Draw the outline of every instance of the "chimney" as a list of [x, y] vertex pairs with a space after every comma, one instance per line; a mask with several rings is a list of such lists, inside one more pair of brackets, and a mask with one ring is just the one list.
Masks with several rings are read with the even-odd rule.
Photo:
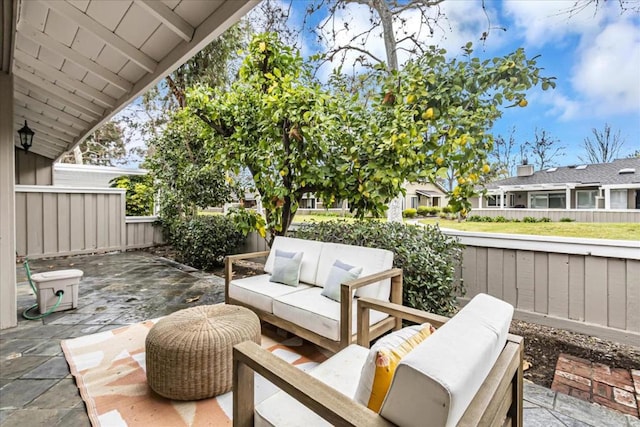
[[532, 165], [524, 164], [522, 165], [518, 165], [517, 168], [517, 177], [523, 177], [532, 176], [534, 172], [534, 166]]

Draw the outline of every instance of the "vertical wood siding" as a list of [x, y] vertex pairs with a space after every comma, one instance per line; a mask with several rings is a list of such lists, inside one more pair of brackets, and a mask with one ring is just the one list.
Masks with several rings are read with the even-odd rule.
[[593, 210], [581, 209], [519, 209], [507, 208], [503, 209], [497, 208], [473, 208], [470, 215], [486, 216], [493, 217], [502, 216], [508, 219], [517, 219], [521, 220], [525, 217], [541, 218], [546, 217], [556, 222], [563, 218], [570, 218], [578, 222], [618, 222], [640, 223], [640, 210], [629, 209], [627, 210], [611, 210], [597, 209]]
[[161, 227], [155, 224], [157, 217], [127, 217], [126, 222], [126, 245], [128, 250], [129, 249], [149, 247], [165, 243], [164, 240]]
[[[462, 277], [467, 291], [465, 300], [479, 293], [484, 292], [513, 304], [521, 318], [602, 337], [637, 344], [640, 340], [640, 242], [621, 242], [617, 252], [607, 256], [606, 251], [616, 250], [611, 244], [600, 253], [592, 248], [598, 245], [595, 240], [590, 240], [592, 247], [585, 248], [557, 245], [557, 237], [551, 242], [545, 242], [538, 238], [528, 241], [521, 235], [516, 243], [512, 238], [487, 237], [485, 245], [475, 232], [475, 239], [466, 238], [463, 232], [454, 232], [466, 247], [463, 254]], [[524, 249], [514, 249], [519, 244]]]
[[46, 186], [22, 186], [18, 185], [15, 192], [16, 204], [16, 250], [19, 256], [28, 256], [33, 258], [121, 250], [125, 248], [121, 235], [125, 219], [122, 213], [124, 202], [124, 191], [115, 189], [101, 190], [83, 190]]

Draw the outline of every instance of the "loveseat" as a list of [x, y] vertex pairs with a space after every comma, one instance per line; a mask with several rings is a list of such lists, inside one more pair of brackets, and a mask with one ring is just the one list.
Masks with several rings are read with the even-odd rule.
[[[392, 268], [394, 254], [387, 250], [277, 236], [274, 240], [271, 250], [230, 256], [225, 258], [225, 303], [250, 307], [262, 320], [335, 352], [355, 341], [356, 324], [355, 311], [357, 298], [367, 297], [402, 304], [402, 270]], [[367, 334], [377, 337], [392, 329], [401, 328], [401, 320], [388, 317], [387, 313], [372, 311], [369, 318]], [[239, 279], [233, 278], [233, 264], [240, 260], [267, 257], [263, 274]], [[298, 279], [288, 284], [274, 282], [274, 276], [281, 276], [277, 266], [290, 261], [284, 258], [299, 259]], [[337, 283], [335, 273], [341, 271], [347, 275], [344, 282]], [[327, 296], [329, 288], [327, 284], [331, 284], [332, 292]]]
[[[413, 328], [430, 331], [406, 350], [407, 341], [413, 340], [417, 335], [406, 335], [401, 344], [396, 339], [410, 328], [406, 328], [381, 338], [370, 350], [367, 336], [358, 335], [358, 344], [351, 344], [306, 374], [252, 342], [244, 342], [234, 346], [234, 426], [322, 426], [326, 425], [387, 426], [522, 426], [522, 406], [523, 384], [522, 370], [523, 338], [508, 333], [513, 311], [513, 306], [485, 294], [479, 294], [451, 319], [364, 297], [358, 301], [358, 322], [366, 322], [370, 310], [375, 309], [418, 323], [430, 322]], [[402, 356], [391, 372], [392, 377], [380, 394], [379, 406], [372, 408], [373, 390], [369, 401], [367, 385], [371, 371], [375, 371], [374, 386], [378, 378], [381, 355], [390, 358], [394, 355]], [[254, 406], [254, 372], [263, 376], [282, 390]], [[383, 350], [390, 343], [395, 343], [394, 353]]]

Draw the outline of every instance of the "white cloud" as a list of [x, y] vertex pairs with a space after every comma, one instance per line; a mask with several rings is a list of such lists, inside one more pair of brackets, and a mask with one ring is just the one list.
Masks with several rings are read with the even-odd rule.
[[584, 36], [579, 51], [579, 56], [571, 80], [573, 87], [583, 95], [594, 108], [596, 115], [632, 112], [640, 110], [640, 78], [638, 72], [640, 68], [640, 29], [627, 19], [609, 24], [594, 37]]
[[576, 100], [570, 98], [557, 89], [543, 92], [534, 92], [530, 97], [530, 104], [540, 103], [544, 105], [548, 105], [550, 108], [546, 110], [545, 115], [547, 117], [559, 120], [564, 122], [579, 118], [582, 118], [582, 113], [585, 109], [584, 104]]
[[506, 15], [513, 20], [514, 28], [510, 28], [511, 33], [522, 34], [527, 44], [537, 47], [550, 43], [556, 43], [563, 40], [567, 36], [573, 34], [582, 34], [597, 30], [605, 18], [613, 12], [614, 7], [607, 4], [601, 5], [596, 14], [596, 3], [590, 3], [583, 9], [575, 13], [570, 12], [576, 3], [576, 0], [531, 0], [527, 1], [511, 0], [505, 0], [502, 5]]

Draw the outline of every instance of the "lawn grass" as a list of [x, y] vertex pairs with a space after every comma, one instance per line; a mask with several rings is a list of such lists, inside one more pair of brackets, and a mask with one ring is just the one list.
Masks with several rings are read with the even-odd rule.
[[420, 222], [426, 224], [439, 224], [440, 227], [464, 231], [470, 231], [494, 233], [540, 235], [548, 236], [627, 240], [635, 240], [640, 241], [640, 224], [632, 223], [591, 223], [569, 222], [527, 223], [499, 223], [477, 222], [460, 222], [437, 218], [432, 219], [421, 219]]

